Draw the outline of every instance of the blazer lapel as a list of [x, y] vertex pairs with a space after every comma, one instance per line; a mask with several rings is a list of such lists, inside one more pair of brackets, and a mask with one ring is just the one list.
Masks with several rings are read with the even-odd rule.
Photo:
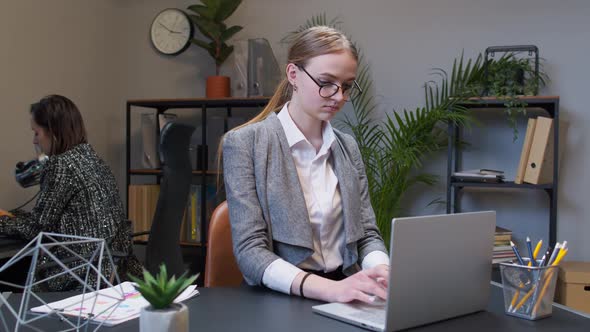
[[271, 153], [267, 164], [270, 169], [268, 173], [271, 178], [267, 179], [267, 183], [271, 184], [268, 189], [269, 201], [273, 201], [278, 204], [272, 204], [268, 207], [275, 212], [270, 214], [276, 220], [271, 220], [273, 231], [273, 239], [293, 245], [308, 248], [313, 250], [313, 245], [312, 230], [305, 200], [295, 164], [290, 149], [287, 139], [279, 119], [273, 113], [266, 119], [270, 124], [270, 135]]
[[356, 169], [352, 166], [353, 164], [348, 155], [344, 150], [338, 134], [335, 133], [335, 140], [331, 147], [332, 157], [334, 162], [333, 165], [335, 173], [338, 179], [339, 186], [342, 204], [345, 234], [347, 247], [353, 243], [356, 247], [356, 243], [363, 235], [363, 230], [360, 224], [360, 202], [359, 195], [360, 189], [358, 185], [358, 175]]

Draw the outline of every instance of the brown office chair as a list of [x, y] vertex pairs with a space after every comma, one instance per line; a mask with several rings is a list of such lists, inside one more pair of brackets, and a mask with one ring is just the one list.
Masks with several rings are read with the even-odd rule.
[[228, 206], [225, 200], [214, 211], [210, 220], [208, 236], [208, 244], [205, 267], [205, 276], [204, 283], [205, 287], [235, 287], [240, 285], [243, 278], [236, 261], [233, 251]]

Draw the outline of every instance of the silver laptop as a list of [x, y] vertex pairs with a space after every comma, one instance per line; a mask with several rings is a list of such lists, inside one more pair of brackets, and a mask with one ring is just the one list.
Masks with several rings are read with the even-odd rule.
[[387, 301], [378, 301], [371, 305], [358, 302], [344, 304], [334, 303], [314, 306], [312, 311], [375, 331], [395, 331], [426, 324], [482, 310], [487, 306], [489, 297], [494, 233], [496, 221], [496, 211], [479, 212], [400, 218], [393, 218], [390, 251], [390, 271]]

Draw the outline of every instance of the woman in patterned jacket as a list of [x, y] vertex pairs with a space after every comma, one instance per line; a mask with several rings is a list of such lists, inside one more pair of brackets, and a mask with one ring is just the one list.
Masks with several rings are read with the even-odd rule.
[[[51, 94], [31, 106], [31, 127], [34, 133], [33, 143], [44, 153], [49, 156], [41, 175], [39, 198], [31, 212], [17, 210], [0, 217], [0, 233], [28, 240], [34, 238], [40, 231], [55, 233], [105, 239], [111, 252], [130, 253], [121, 259], [115, 260], [118, 275], [123, 279], [130, 273], [136, 275], [141, 274], [141, 265], [135, 256], [131, 254], [132, 247], [129, 224], [126, 220], [115, 179], [109, 167], [96, 153], [88, 142], [85, 128], [80, 112], [74, 103], [66, 97]], [[42, 289], [53, 291], [64, 291], [82, 288], [82, 284], [70, 275], [65, 274], [50, 279]], [[63, 272], [61, 267], [42, 268], [44, 263], [52, 261], [44, 254], [37, 268], [37, 280]], [[86, 244], [78, 244], [70, 246], [78, 255], [87, 256], [93, 252], [94, 246]], [[54, 252], [58, 258], [67, 261], [73, 254], [56, 248]], [[113, 274], [110, 264], [103, 264], [102, 273], [108, 278]], [[76, 273], [83, 281], [86, 276], [85, 269], [78, 269]], [[80, 264], [80, 259], [67, 264], [71, 268]], [[91, 277], [89, 284], [95, 288], [96, 277]]]

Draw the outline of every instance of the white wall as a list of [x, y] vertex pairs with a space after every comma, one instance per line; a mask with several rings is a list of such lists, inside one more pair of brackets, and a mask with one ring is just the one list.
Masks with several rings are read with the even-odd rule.
[[[366, 0], [303, 0], [299, 1], [245, 0], [228, 23], [245, 26], [235, 38], [265, 37], [270, 41], [280, 61], [284, 61], [286, 50], [279, 39], [315, 14], [325, 12], [329, 18], [339, 17], [343, 28], [361, 47], [370, 63], [381, 110], [387, 112], [420, 106], [423, 98], [421, 87], [432, 67], [450, 68], [453, 59], [463, 50], [468, 57], [493, 45], [536, 44], [545, 60], [545, 68], [552, 80], [542, 94], [561, 95], [561, 118], [570, 125], [561, 143], [562, 152], [559, 189], [558, 240], [568, 240], [571, 248], [569, 258], [590, 260], [590, 244], [583, 239], [590, 233], [588, 198], [590, 183], [584, 175], [590, 154], [586, 132], [590, 122], [584, 99], [586, 84], [590, 71], [585, 63], [589, 48], [587, 40], [590, 4], [582, 0], [559, 3], [547, 0], [494, 1], [472, 0]], [[0, 30], [0, 38], [6, 41], [0, 56], [0, 93], [4, 106], [0, 110], [5, 125], [0, 132], [0, 179], [3, 186], [0, 190], [0, 207], [11, 208], [32, 195], [33, 191], [19, 189], [13, 179], [12, 172], [15, 161], [28, 158], [32, 153], [27, 104], [47, 93], [54, 92], [70, 95], [79, 105], [87, 122], [92, 142], [113, 168], [122, 185], [124, 170], [124, 104], [126, 99], [200, 97], [204, 95], [204, 79], [213, 72], [213, 63], [203, 50], [193, 47], [177, 57], [160, 56], [150, 47], [148, 36], [149, 24], [158, 11], [167, 7], [185, 8], [194, 1], [133, 0], [77, 1], [58, 0], [50, 2], [12, 0], [0, 4], [0, 17], [5, 27]], [[546, 237], [548, 206], [543, 192], [519, 191], [515, 192], [472, 192], [463, 198], [464, 209], [498, 209], [498, 224], [513, 228], [518, 236]], [[476, 129], [479, 135], [472, 138], [473, 149], [464, 161], [466, 167], [498, 167], [506, 170], [508, 177], [514, 176], [522, 141], [513, 143], [502, 116], [486, 119], [487, 127]], [[444, 183], [434, 188], [418, 188], [408, 202], [408, 214], [424, 214], [442, 212], [444, 207], [425, 207], [426, 203], [437, 197], [444, 198]], [[428, 160], [428, 170], [445, 175], [446, 160], [444, 156], [434, 156]]]

